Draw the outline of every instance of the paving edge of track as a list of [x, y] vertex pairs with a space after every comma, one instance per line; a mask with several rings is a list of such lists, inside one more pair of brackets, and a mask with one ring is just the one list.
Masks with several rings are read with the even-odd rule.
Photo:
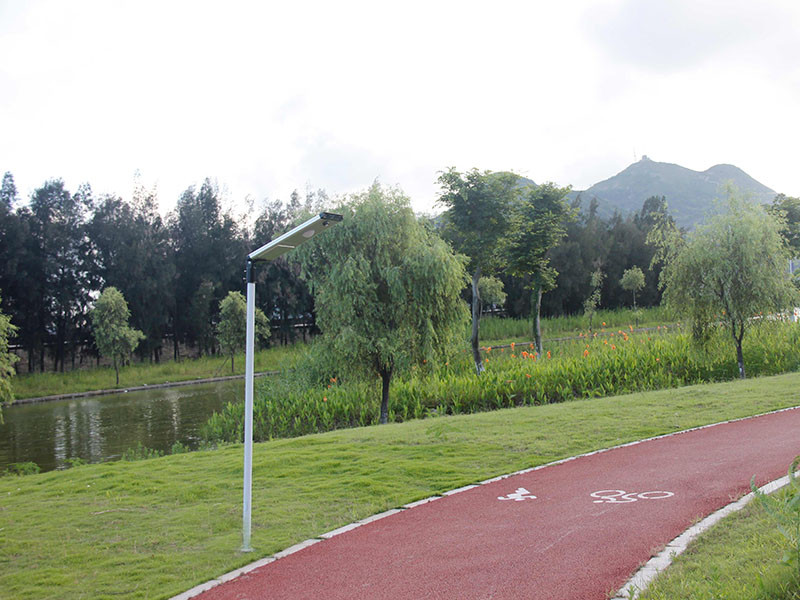
[[[305, 548], [356, 528], [360, 526], [436, 500], [444, 496], [448, 496], [501, 480], [616, 449], [632, 446], [659, 439], [666, 438], [730, 423], [747, 420], [788, 411], [800, 409], [800, 405], [763, 413], [700, 426], [593, 451], [495, 477], [448, 491], [370, 516], [301, 542], [272, 555], [258, 560], [194, 587], [169, 599], [170, 600], [187, 600], [249, 572], [299, 551]], [[657, 575], [671, 564], [673, 559], [683, 552], [691, 541], [726, 516], [742, 509], [755, 497], [751, 492], [711, 514], [670, 541], [658, 555], [654, 556], [632, 576], [611, 600], [635, 600]], [[759, 488], [763, 493], [772, 493], [789, 483], [788, 474]]]

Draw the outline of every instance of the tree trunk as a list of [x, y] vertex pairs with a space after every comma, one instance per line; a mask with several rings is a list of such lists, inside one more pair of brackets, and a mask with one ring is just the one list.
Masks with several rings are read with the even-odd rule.
[[389, 368], [381, 370], [382, 386], [382, 396], [380, 418], [380, 424], [386, 424], [388, 421], [388, 413], [389, 389], [392, 372]]
[[736, 345], [737, 353], [737, 360], [740, 378], [745, 380], [746, 376], [743, 355], [742, 344], [744, 333], [744, 323], [740, 323], [737, 332], [737, 324], [732, 318], [731, 329], [732, 336]]
[[234, 355], [232, 352], [231, 357], [231, 373], [233, 374], [235, 373], [234, 364]]
[[636, 310], [636, 292], [637, 291], [633, 290], [633, 309]]
[[116, 385], [118, 388], [119, 384], [119, 367], [118, 362], [116, 357], [114, 357], [113, 361], [115, 370], [116, 378]]
[[477, 267], [472, 279], [472, 326], [471, 343], [473, 358], [477, 375], [479, 375], [483, 372], [484, 368], [481, 358], [478, 343], [479, 345], [480, 299], [478, 285], [481, 274], [481, 268]]
[[531, 309], [533, 320], [533, 335], [537, 354], [540, 356], [543, 354], [543, 349], [541, 333], [540, 317], [540, 313], [542, 293], [542, 288], [540, 284], [535, 284], [533, 289], [531, 303]]
[[746, 377], [741, 340], [737, 340], [737, 359], [739, 370], [740, 378], [745, 379]]

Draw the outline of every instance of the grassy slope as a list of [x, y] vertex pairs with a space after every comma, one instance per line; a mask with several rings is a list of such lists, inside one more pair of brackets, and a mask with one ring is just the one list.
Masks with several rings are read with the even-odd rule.
[[367, 515], [495, 475], [650, 436], [798, 404], [799, 373], [782, 376], [519, 409], [350, 430], [257, 444], [254, 455], [254, 484], [253, 543], [256, 553], [240, 555], [241, 446], [130, 463], [108, 463], [26, 477], [0, 479], [0, 591], [8, 598], [167, 597], [251, 561]]
[[689, 546], [686, 552], [677, 558], [671, 567], [657, 578], [640, 598], [644, 600], [681, 600], [708, 599], [743, 600], [792, 600], [800, 598], [800, 575], [797, 569], [779, 563], [786, 546], [774, 523], [756, 501], [752, 502], [742, 511], [726, 518]]

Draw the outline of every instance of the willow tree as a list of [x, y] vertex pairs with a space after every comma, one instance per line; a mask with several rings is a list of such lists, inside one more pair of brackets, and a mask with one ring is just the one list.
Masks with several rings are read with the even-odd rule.
[[549, 251], [560, 242], [566, 233], [566, 223], [575, 216], [565, 200], [570, 188], [560, 188], [551, 183], [538, 186], [530, 186], [524, 191], [519, 202], [512, 206], [509, 231], [503, 238], [501, 246], [511, 274], [528, 279], [531, 293], [531, 314], [533, 321], [533, 335], [537, 351], [540, 355], [543, 349], [541, 336], [540, 313], [542, 294], [555, 288], [558, 273], [550, 264]]
[[462, 334], [467, 315], [460, 293], [467, 280], [464, 264], [467, 258], [453, 253], [449, 245], [417, 220], [405, 195], [397, 189], [381, 187], [376, 183], [367, 192], [355, 195], [336, 211], [344, 214], [343, 222], [295, 251], [314, 295], [318, 325], [322, 332], [321, 347], [334, 359], [340, 370], [367, 374], [381, 379], [380, 423], [388, 422], [389, 390], [393, 374], [444, 356]]
[[130, 314], [125, 298], [116, 287], [107, 287], [98, 299], [91, 314], [95, 339], [100, 354], [112, 358], [116, 376], [116, 385], [119, 385], [119, 368], [130, 356], [144, 336], [142, 332], [132, 328], [128, 325]]
[[797, 294], [787, 274], [787, 246], [781, 234], [782, 223], [762, 208], [739, 196], [737, 191], [731, 188], [721, 211], [691, 233], [664, 268], [665, 296], [667, 304], [677, 311], [690, 315], [695, 322], [695, 331], [704, 331], [712, 321], [719, 320], [730, 333], [735, 345], [740, 378], [746, 376], [742, 347], [745, 334], [757, 315], [784, 311], [796, 302]]
[[479, 375], [484, 370], [479, 348], [479, 331], [481, 304], [479, 286], [482, 275], [488, 275], [502, 266], [502, 255], [499, 251], [499, 244], [508, 227], [508, 211], [520, 189], [520, 177], [512, 173], [497, 173], [483, 172], [473, 169], [463, 175], [451, 167], [439, 175], [438, 182], [442, 190], [437, 202], [446, 208], [442, 216], [444, 237], [451, 243], [456, 251], [464, 254], [469, 258], [468, 269], [472, 276], [472, 322], [471, 345], [476, 371]]

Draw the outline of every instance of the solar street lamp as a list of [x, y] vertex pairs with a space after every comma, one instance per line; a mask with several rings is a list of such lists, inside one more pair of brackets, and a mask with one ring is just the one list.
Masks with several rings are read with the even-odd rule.
[[342, 220], [342, 215], [323, 212], [254, 251], [248, 255], [246, 273], [247, 290], [246, 345], [244, 451], [243, 518], [242, 552], [252, 551], [251, 542], [251, 517], [253, 418], [255, 307], [255, 283], [253, 273], [253, 263], [257, 261], [271, 261], [288, 252], [332, 225]]

